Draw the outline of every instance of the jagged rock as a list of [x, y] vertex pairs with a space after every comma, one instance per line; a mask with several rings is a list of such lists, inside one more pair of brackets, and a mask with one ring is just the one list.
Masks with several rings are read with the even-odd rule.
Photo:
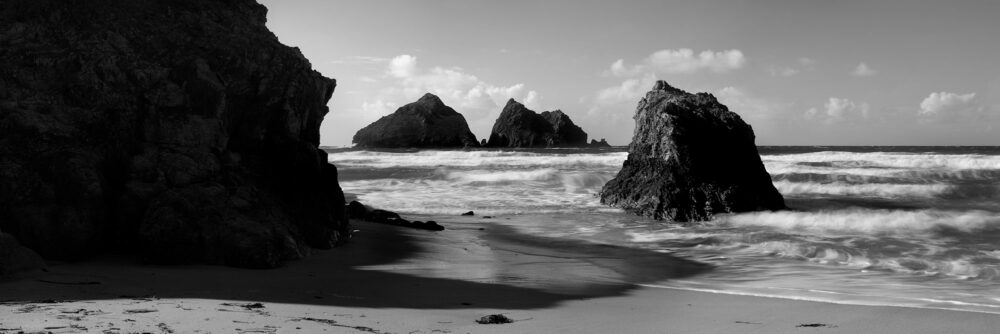
[[538, 114], [511, 98], [505, 106], [493, 127], [490, 137], [485, 146], [494, 147], [559, 147], [586, 146], [587, 135], [581, 128], [577, 126], [560, 110]]
[[348, 218], [355, 219], [365, 219], [368, 214], [369, 209], [358, 201], [351, 201], [348, 205], [346, 210]]
[[591, 139], [589, 146], [592, 147], [598, 148], [605, 147], [611, 147], [611, 145], [603, 138], [599, 141]]
[[393, 225], [412, 228], [436, 231], [444, 230], [444, 227], [438, 224], [434, 221], [420, 222], [422, 221], [409, 221], [403, 218], [397, 213], [385, 210], [377, 209], [368, 210], [366, 206], [357, 201], [352, 201], [348, 206], [348, 214], [353, 218], [362, 219], [371, 222]]
[[480, 144], [481, 146], [485, 146], [487, 145], [487, 141], [484, 137], [484, 139], [482, 139]]
[[0, 276], [3, 276], [12, 274], [40, 269], [44, 267], [44, 262], [38, 254], [31, 250], [20, 245], [14, 237], [4, 232], [0, 232]]
[[360, 147], [396, 148], [411, 147], [478, 147], [479, 143], [471, 132], [464, 117], [453, 109], [444, 104], [437, 96], [427, 93], [417, 101], [403, 106], [396, 110], [393, 114], [385, 116], [358, 131], [353, 138], [353, 142]]
[[274, 267], [281, 261], [302, 257], [309, 247], [328, 248], [350, 236], [335, 166], [328, 164], [326, 153], [318, 149], [320, 125], [337, 82], [314, 71], [298, 49], [285, 46], [265, 27], [267, 9], [252, 0], [180, 0], [112, 1], [10, 0], [0, 3], [0, 167], [0, 227], [48, 259], [79, 259], [102, 250], [120, 251], [159, 263], [202, 262], [251, 267]]
[[670, 86], [664, 81], [658, 81], [655, 87], [639, 103], [635, 114], [636, 126], [628, 157], [618, 175], [604, 186], [600, 195], [602, 203], [624, 209], [635, 214], [680, 222], [708, 220], [718, 213], [785, 209], [782, 195], [776, 190], [762, 163], [754, 142], [755, 137], [751, 127], [709, 93], [692, 94]]
[[575, 125], [569, 117], [560, 110], [542, 112], [541, 116], [547, 120], [552, 126], [555, 138], [556, 145], [563, 146], [587, 146], [587, 134], [579, 126]]

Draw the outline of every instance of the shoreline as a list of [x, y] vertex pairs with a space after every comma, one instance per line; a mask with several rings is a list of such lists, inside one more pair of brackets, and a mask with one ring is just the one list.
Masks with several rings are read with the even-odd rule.
[[[659, 332], [704, 333], [736, 332], [787, 333], [821, 329], [833, 333], [877, 332], [916, 333], [956, 332], [987, 333], [1000, 325], [1000, 317], [993, 314], [890, 306], [868, 306], [651, 287], [661, 281], [677, 277], [692, 277], [709, 268], [667, 254], [526, 235], [500, 225], [473, 223], [458, 217], [442, 222], [448, 229], [439, 233], [364, 222], [354, 222], [359, 231], [352, 242], [337, 249], [316, 251], [311, 256], [276, 269], [258, 270], [199, 265], [153, 266], [112, 258], [80, 263], [53, 264], [47, 272], [0, 280], [0, 333], [21, 331], [84, 332], [90, 331], [127, 332], [318, 332], [324, 330], [336, 332], [415, 333], [447, 332], [496, 333], [508, 332], [627, 333]], [[479, 325], [473, 321], [488, 314], [504, 314], [516, 322], [502, 325]]]

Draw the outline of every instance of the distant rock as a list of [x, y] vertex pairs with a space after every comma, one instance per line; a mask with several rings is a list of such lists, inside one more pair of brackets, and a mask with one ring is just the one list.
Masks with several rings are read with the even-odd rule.
[[76, 260], [104, 251], [117, 251], [158, 263], [207, 263], [259, 268], [272, 267], [307, 254], [309, 248], [329, 248], [351, 236], [335, 167], [327, 162], [327, 154], [318, 148], [319, 130], [337, 82], [318, 74], [298, 49], [282, 45], [266, 25], [267, 9], [253, 0], [199, 1], [106, 1], [6, 0], [0, 4], [0, 191], [0, 228], [47, 259]]
[[469, 212], [462, 213], [461, 216], [473, 216], [475, 215], [474, 211], [467, 211]]
[[560, 110], [542, 112], [541, 116], [549, 122], [553, 129], [555, 140], [557, 146], [587, 146], [587, 135], [579, 126], [575, 125], [571, 119], [564, 113]]
[[510, 98], [493, 126], [489, 140], [485, 146], [494, 147], [563, 147], [582, 146], [586, 145], [587, 134], [581, 128], [577, 126], [560, 110], [539, 114], [527, 108], [522, 104]]
[[607, 147], [611, 147], [611, 145], [603, 138], [599, 141], [591, 139], [589, 146], [591, 147], [598, 148]]
[[392, 114], [385, 116], [358, 131], [353, 138], [353, 142], [360, 147], [385, 148], [432, 147], [478, 147], [479, 143], [471, 132], [465, 118], [453, 109], [444, 104], [437, 96], [427, 93], [417, 101], [403, 106], [398, 109]]
[[601, 202], [639, 215], [682, 222], [708, 220], [719, 213], [785, 209], [783, 197], [775, 188], [761, 160], [754, 142], [755, 137], [751, 127], [709, 93], [692, 94], [670, 86], [664, 81], [658, 81], [655, 86], [639, 103], [635, 115], [636, 127], [627, 159], [617, 176], [604, 186], [600, 194]]
[[480, 144], [481, 146], [485, 146], [487, 145], [487, 141], [484, 137], [484, 139], [482, 139]]

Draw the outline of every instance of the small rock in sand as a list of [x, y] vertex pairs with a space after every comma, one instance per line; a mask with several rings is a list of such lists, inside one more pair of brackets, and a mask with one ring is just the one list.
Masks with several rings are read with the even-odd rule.
[[502, 314], [494, 314], [492, 315], [484, 316], [476, 321], [477, 323], [482, 324], [502, 324], [511, 323], [514, 321]]
[[470, 211], [466, 212], [460, 215], [465, 216], [474, 216], [474, 212], [473, 211]]

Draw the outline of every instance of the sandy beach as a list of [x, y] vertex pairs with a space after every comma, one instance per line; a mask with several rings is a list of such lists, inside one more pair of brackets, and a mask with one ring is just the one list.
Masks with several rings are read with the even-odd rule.
[[[468, 220], [443, 222], [448, 229], [440, 233], [356, 221], [356, 237], [349, 245], [326, 251], [317, 251], [308, 258], [271, 270], [251, 270], [212, 266], [149, 266], [130, 259], [109, 258], [79, 263], [52, 263], [45, 272], [11, 278], [0, 283], [0, 332], [107, 333], [313, 333], [317, 332], [426, 333], [843, 333], [993, 333], [1000, 324], [1000, 315], [912, 308], [860, 306], [657, 288], [655, 282], [684, 277], [693, 278], [710, 267], [661, 253], [524, 235], [504, 226]], [[474, 321], [488, 314], [502, 314], [515, 321], [509, 324], [480, 325]]]

